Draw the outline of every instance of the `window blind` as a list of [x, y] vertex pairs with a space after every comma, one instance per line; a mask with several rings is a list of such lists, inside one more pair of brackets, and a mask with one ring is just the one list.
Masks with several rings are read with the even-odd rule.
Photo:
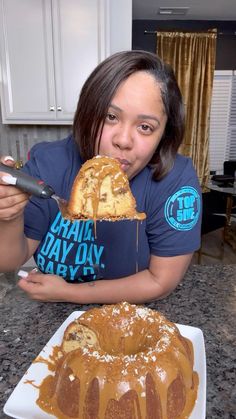
[[236, 72], [235, 70], [232, 79], [231, 100], [230, 108], [229, 123], [228, 131], [227, 146], [227, 155], [229, 160], [236, 160]]
[[[219, 174], [223, 172], [223, 162], [229, 159], [230, 150], [232, 149], [231, 140], [233, 133], [233, 128], [230, 130], [230, 121], [234, 120], [231, 110], [231, 102], [233, 86], [233, 71], [215, 71], [214, 76], [212, 97], [210, 117], [209, 146], [210, 170]], [[236, 135], [236, 124], [235, 129], [234, 135]], [[236, 99], [236, 89], [235, 91], [235, 101]]]

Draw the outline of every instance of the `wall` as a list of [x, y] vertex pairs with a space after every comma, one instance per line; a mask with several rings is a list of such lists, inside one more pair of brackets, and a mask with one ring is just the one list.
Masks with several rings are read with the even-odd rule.
[[[132, 41], [132, 30], [131, 26], [132, 18], [132, 1], [122, 0], [116, 1], [118, 0], [110, 0], [110, 11], [108, 19], [108, 23], [110, 30], [110, 38], [109, 53], [112, 54], [122, 50], [131, 49]], [[122, 29], [122, 34], [121, 31], [121, 27]]]
[[132, 49], [142, 49], [154, 52], [156, 52], [156, 34], [144, 34], [145, 30], [151, 31], [164, 30], [189, 30], [193, 31], [204, 30], [215, 28], [217, 28], [217, 32], [224, 32], [224, 35], [218, 35], [217, 41], [216, 62], [216, 70], [229, 70], [236, 69], [236, 21], [181, 21], [171, 21], [149, 20], [133, 20], [132, 37]]

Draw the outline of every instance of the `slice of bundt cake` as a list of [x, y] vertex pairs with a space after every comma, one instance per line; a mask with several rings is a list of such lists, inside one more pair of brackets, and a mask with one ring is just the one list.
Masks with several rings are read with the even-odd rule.
[[118, 160], [105, 156], [97, 156], [84, 163], [75, 179], [68, 204], [66, 218], [73, 219], [82, 219], [107, 220], [116, 221], [122, 219], [133, 219], [142, 220], [146, 218], [145, 214], [136, 212], [136, 202], [130, 189], [128, 177], [125, 172], [121, 169], [121, 165]]

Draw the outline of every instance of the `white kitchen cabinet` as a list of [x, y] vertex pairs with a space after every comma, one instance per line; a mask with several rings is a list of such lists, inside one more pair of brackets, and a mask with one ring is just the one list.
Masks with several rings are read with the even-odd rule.
[[[71, 124], [81, 88], [85, 80], [98, 63], [111, 53], [115, 52], [121, 49], [131, 49], [132, 0], [121, 0], [119, 11], [115, 0], [0, 0], [0, 32], [1, 96], [2, 122], [8, 124]], [[116, 22], [114, 15], [118, 14], [119, 18]], [[119, 24], [124, 21], [124, 26]]]

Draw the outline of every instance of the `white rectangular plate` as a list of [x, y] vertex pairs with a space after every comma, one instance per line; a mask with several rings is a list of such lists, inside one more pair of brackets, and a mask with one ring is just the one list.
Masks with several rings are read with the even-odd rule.
[[[39, 393], [38, 390], [29, 384], [25, 383], [26, 380], [33, 380], [36, 385], [40, 384], [45, 377], [50, 373], [48, 370], [47, 365], [42, 363], [33, 363], [19, 382], [7, 401], [3, 409], [5, 414], [16, 419], [52, 419], [55, 417], [48, 414], [43, 411], [37, 406], [36, 402]], [[194, 348], [194, 370], [198, 372], [200, 384], [199, 382], [198, 397], [194, 409], [189, 419], [205, 419], [206, 395], [206, 362], [204, 340], [202, 331], [198, 328], [177, 324], [178, 327], [182, 335], [188, 338], [192, 341]], [[65, 328], [66, 328], [68, 324], [81, 315], [84, 311], [75, 311], [65, 320], [43, 349], [39, 355], [40, 357], [47, 358], [52, 352], [52, 347], [61, 344]]]

